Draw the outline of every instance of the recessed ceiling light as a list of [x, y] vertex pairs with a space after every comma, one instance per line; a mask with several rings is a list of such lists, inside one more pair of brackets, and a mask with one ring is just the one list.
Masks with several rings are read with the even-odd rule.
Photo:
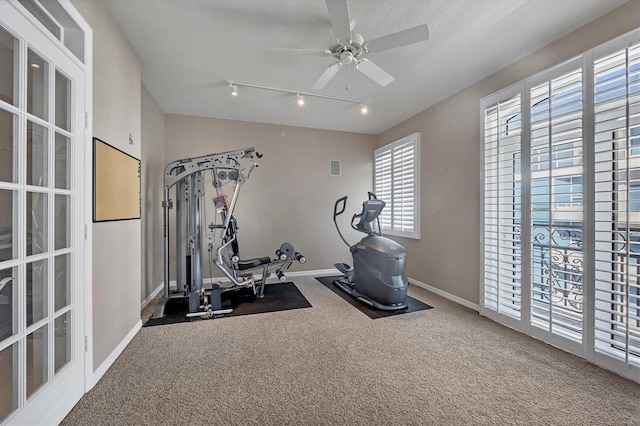
[[368, 108], [366, 104], [362, 103], [361, 104], [361, 114], [363, 114], [364, 115], [368, 113]]
[[297, 94], [297, 103], [299, 106], [303, 106], [305, 104], [305, 100], [303, 95]]

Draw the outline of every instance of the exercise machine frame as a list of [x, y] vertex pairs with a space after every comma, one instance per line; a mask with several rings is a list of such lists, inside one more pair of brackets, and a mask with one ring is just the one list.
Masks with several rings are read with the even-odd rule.
[[[254, 160], [263, 157], [252, 147], [238, 150], [179, 160], [172, 162], [166, 166], [164, 174], [164, 199], [162, 203], [164, 228], [164, 294], [156, 306], [152, 318], [164, 318], [166, 305], [170, 300], [178, 298], [189, 298], [189, 317], [209, 318], [229, 313], [231, 309], [222, 309], [220, 295], [227, 291], [251, 288], [258, 299], [264, 297], [264, 284], [274, 270], [281, 283], [287, 279], [284, 273], [295, 260], [303, 264], [307, 259], [295, 250], [291, 244], [284, 243], [276, 250], [276, 258], [266, 256], [241, 261], [239, 254], [237, 223], [233, 213], [236, 206], [241, 188], [257, 165]], [[231, 285], [226, 285], [221, 281], [213, 281], [210, 289], [205, 289], [202, 276], [202, 246], [202, 214], [205, 191], [205, 173], [211, 169], [216, 196], [212, 199], [222, 224], [209, 224], [208, 251], [212, 254], [215, 249], [215, 264]], [[169, 210], [175, 206], [170, 197], [170, 191], [175, 185], [176, 191], [175, 213], [176, 229], [176, 289], [173, 293], [170, 288], [170, 217]], [[222, 185], [233, 181], [233, 190], [230, 202], [222, 191]], [[214, 249], [215, 231], [219, 231], [220, 245]], [[248, 166], [246, 162], [252, 162], [246, 176], [244, 172]], [[259, 279], [253, 274], [259, 271], [261, 275]]]

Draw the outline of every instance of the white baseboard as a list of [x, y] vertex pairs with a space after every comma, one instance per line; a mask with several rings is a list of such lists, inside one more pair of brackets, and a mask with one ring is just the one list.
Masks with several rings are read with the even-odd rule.
[[413, 284], [424, 289], [443, 297], [454, 302], [479, 312], [480, 308], [479, 305], [475, 304], [464, 299], [424, 283], [419, 281], [412, 278], [408, 278], [409, 283]]
[[140, 309], [142, 310], [162, 291], [164, 287], [164, 283], [160, 283], [141, 303]]
[[97, 369], [94, 370], [93, 375], [91, 379], [91, 386], [87, 391], [94, 387], [115, 361], [119, 357], [126, 347], [131, 341], [135, 336], [142, 326], [142, 322], [140, 319], [129, 332], [111, 353], [100, 365]]

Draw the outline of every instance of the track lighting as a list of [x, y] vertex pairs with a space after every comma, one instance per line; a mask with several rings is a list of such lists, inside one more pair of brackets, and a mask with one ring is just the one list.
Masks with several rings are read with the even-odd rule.
[[298, 106], [303, 106], [305, 103], [305, 97], [325, 99], [333, 101], [345, 102], [355, 104], [360, 106], [360, 112], [364, 115], [368, 113], [368, 106], [364, 101], [360, 100], [337, 97], [316, 93], [302, 92], [279, 88], [232, 80], [223, 80], [228, 85], [231, 90], [231, 95], [236, 96], [238, 95], [238, 86], [247, 87], [257, 89], [272, 91], [292, 94], [296, 94], [296, 102]]

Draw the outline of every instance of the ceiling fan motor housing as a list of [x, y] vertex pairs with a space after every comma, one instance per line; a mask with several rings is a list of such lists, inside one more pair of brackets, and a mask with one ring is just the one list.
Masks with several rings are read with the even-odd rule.
[[331, 48], [332, 55], [338, 59], [344, 64], [348, 64], [353, 62], [363, 53], [363, 49], [362, 49], [364, 41], [363, 37], [358, 33], [352, 32], [352, 39], [349, 43], [345, 43], [337, 44]]

